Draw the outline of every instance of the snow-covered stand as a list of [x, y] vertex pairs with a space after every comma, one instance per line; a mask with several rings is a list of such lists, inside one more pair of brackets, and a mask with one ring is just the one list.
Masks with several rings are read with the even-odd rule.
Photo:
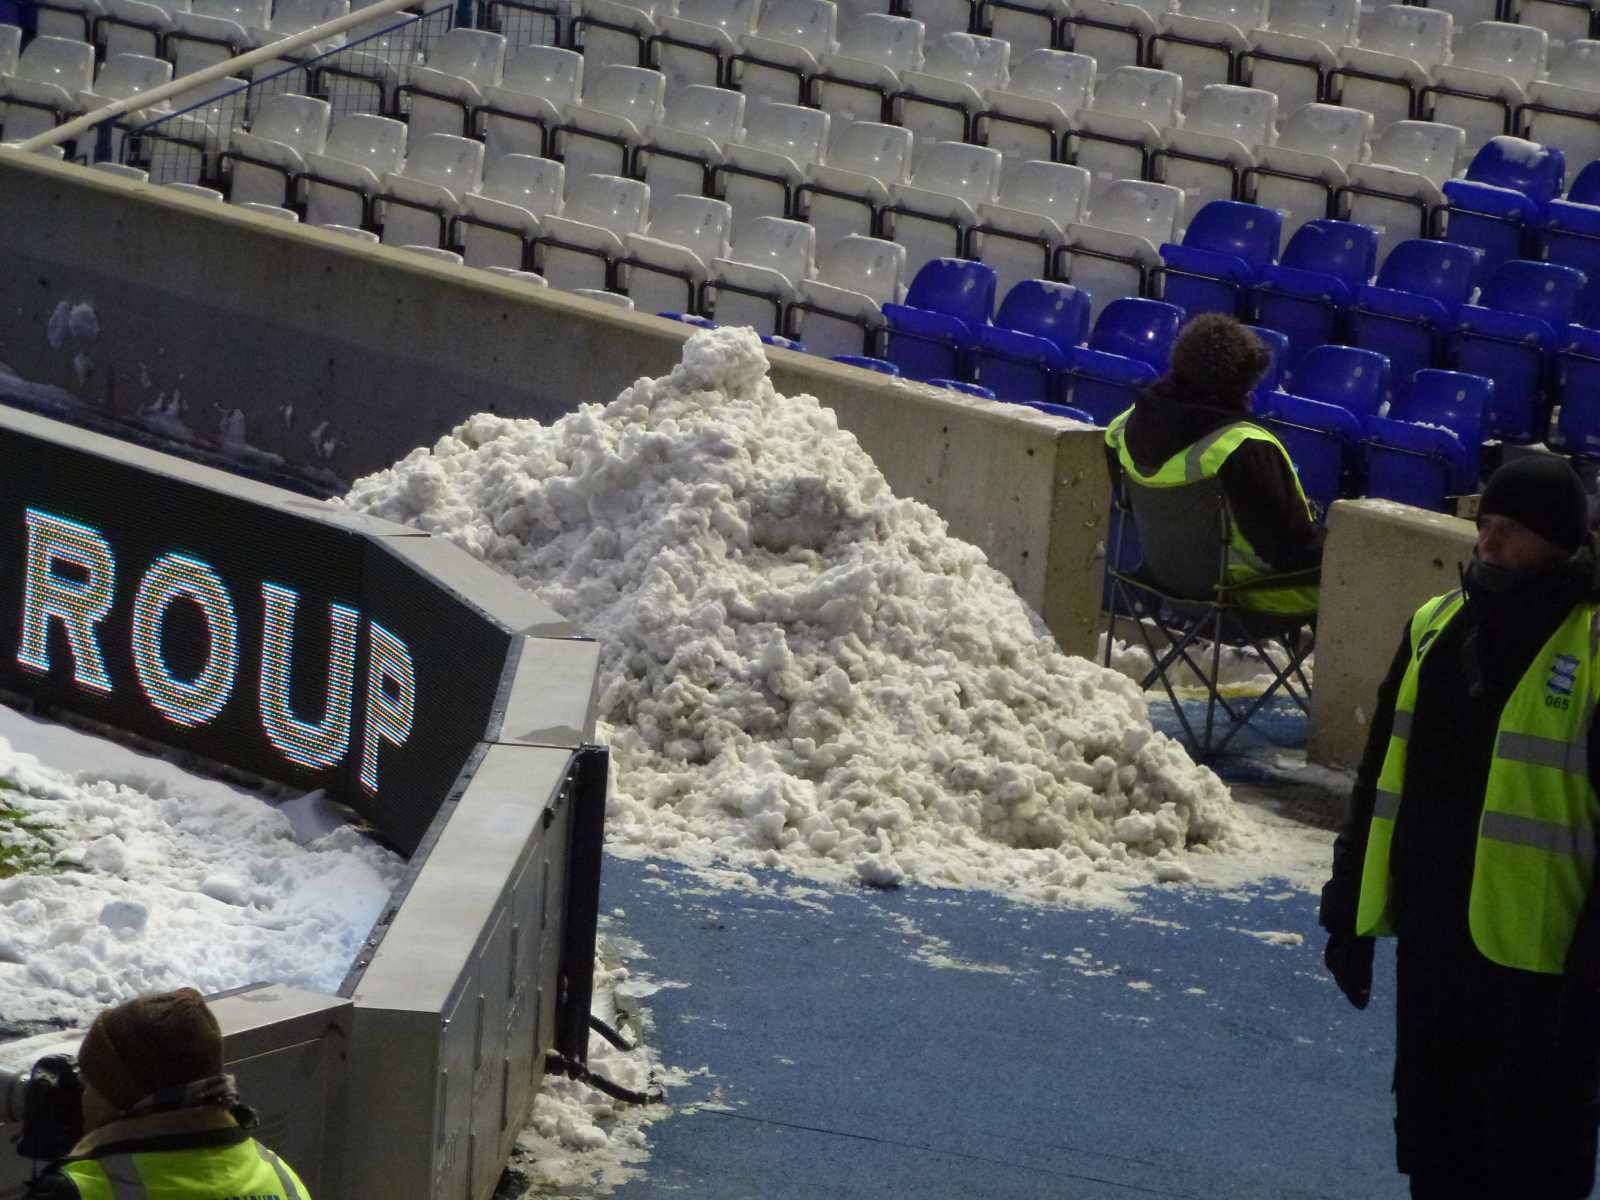
[[[0, 552], [21, 568], [0, 578], [0, 638], [19, 652], [0, 658], [0, 690], [53, 715], [110, 727], [255, 777], [327, 791], [410, 859], [406, 875], [334, 996], [300, 991], [270, 979], [219, 1000], [231, 1069], [264, 1118], [261, 1136], [296, 1164], [319, 1200], [361, 1200], [376, 1177], [395, 1200], [487, 1199], [550, 1060], [580, 1065], [585, 1059], [607, 770], [607, 752], [591, 745], [599, 647], [529, 593], [448, 541], [30, 413], [0, 408]], [[0, 1136], [0, 1198], [28, 1177]], [[0, 1066], [16, 1069], [45, 1046], [0, 1047]]]

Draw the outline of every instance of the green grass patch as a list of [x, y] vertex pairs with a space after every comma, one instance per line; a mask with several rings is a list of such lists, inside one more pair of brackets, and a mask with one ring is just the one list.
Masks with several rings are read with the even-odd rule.
[[[45, 832], [46, 825], [19, 809], [0, 802], [0, 880], [21, 874], [50, 874], [53, 869], [54, 847]], [[0, 778], [0, 792], [19, 790], [13, 781]]]

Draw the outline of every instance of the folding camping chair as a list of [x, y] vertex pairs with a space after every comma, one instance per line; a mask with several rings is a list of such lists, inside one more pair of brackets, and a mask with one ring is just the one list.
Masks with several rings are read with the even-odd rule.
[[[1244, 607], [1250, 591], [1311, 585], [1318, 581], [1319, 569], [1265, 576], [1245, 584], [1226, 584], [1231, 524], [1220, 481], [1214, 478], [1170, 487], [1147, 487], [1123, 476], [1114, 491], [1106, 571], [1110, 600], [1104, 664], [1109, 666], [1116, 613], [1132, 614], [1154, 665], [1140, 684], [1146, 690], [1159, 678], [1178, 716], [1193, 755], [1200, 761], [1212, 760], [1281, 688], [1309, 716], [1310, 685], [1301, 666], [1313, 648], [1315, 613], [1264, 613]], [[1253, 649], [1274, 679], [1248, 706], [1220, 694], [1218, 679], [1223, 646]], [[1203, 734], [1197, 734], [1176, 693], [1170, 674], [1180, 664], [1186, 664], [1208, 690]], [[1137, 534], [1142, 546], [1142, 560], [1136, 568], [1121, 567], [1123, 537]], [[1288, 661], [1279, 669], [1266, 652], [1273, 642], [1283, 647]], [[1218, 741], [1215, 726], [1218, 707], [1225, 715], [1228, 727]], [[1209, 656], [1196, 644], [1210, 642]]]

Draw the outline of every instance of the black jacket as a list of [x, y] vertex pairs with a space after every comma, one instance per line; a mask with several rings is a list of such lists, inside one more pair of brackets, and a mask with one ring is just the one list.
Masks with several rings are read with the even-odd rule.
[[[1249, 441], [1233, 451], [1218, 472], [1233, 521], [1257, 553], [1276, 570], [1287, 572], [1318, 566], [1326, 532], [1313, 521], [1302, 502], [1289, 464], [1279, 451], [1265, 442]], [[1175, 454], [1216, 430], [1250, 416], [1248, 395], [1230, 405], [1213, 397], [1183, 397], [1165, 380], [1159, 380], [1141, 391], [1122, 433], [1130, 457], [1142, 470], [1154, 471]], [[1114, 485], [1122, 472], [1115, 453], [1107, 446], [1108, 465]]]
[[[1576, 603], [1600, 601], [1600, 558], [1589, 544], [1560, 567], [1508, 596], [1477, 595], [1469, 586], [1467, 604], [1438, 636], [1423, 661], [1408, 748], [1404, 796], [1390, 851], [1391, 919], [1399, 938], [1456, 949], [1469, 947], [1468, 904], [1479, 825], [1496, 731], [1504, 703], [1541, 648]], [[1412, 652], [1409, 617], [1388, 674], [1382, 683], [1345, 823], [1335, 843], [1332, 876], [1323, 889], [1320, 921], [1330, 932], [1354, 933], [1362, 870], [1379, 775], [1391, 735], [1396, 697]], [[1568, 962], [1600, 963], [1600, 921], [1593, 890]], [[1600, 790], [1600, 721], [1588, 730], [1590, 783]]]

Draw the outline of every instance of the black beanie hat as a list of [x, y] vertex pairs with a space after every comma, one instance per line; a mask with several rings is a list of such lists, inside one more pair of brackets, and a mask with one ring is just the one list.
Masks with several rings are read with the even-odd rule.
[[1170, 351], [1168, 377], [1177, 388], [1180, 402], [1188, 394], [1202, 400], [1214, 399], [1237, 400], [1245, 397], [1260, 380], [1271, 363], [1271, 356], [1264, 344], [1250, 329], [1235, 319], [1222, 314], [1206, 313], [1195, 317], [1182, 328]]
[[1567, 460], [1555, 456], [1529, 455], [1509, 461], [1496, 470], [1486, 485], [1479, 507], [1479, 515], [1499, 515], [1514, 519], [1569, 553], [1576, 551], [1585, 540], [1589, 525], [1588, 500], [1580, 479]]

